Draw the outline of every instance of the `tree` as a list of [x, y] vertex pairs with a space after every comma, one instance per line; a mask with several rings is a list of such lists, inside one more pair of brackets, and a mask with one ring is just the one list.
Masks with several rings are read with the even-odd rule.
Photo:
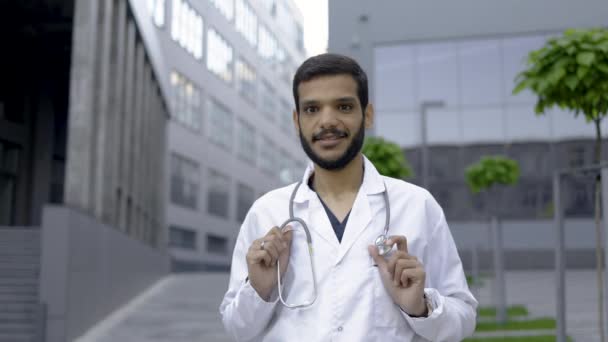
[[494, 263], [496, 283], [495, 297], [497, 302], [496, 313], [497, 321], [502, 324], [506, 323], [506, 306], [504, 272], [504, 264], [502, 260], [502, 235], [500, 225], [498, 218], [500, 204], [495, 196], [497, 188], [517, 184], [519, 177], [519, 167], [516, 161], [500, 156], [486, 157], [481, 158], [478, 162], [471, 165], [465, 170], [465, 175], [466, 181], [471, 191], [475, 194], [482, 192], [489, 193], [492, 191], [495, 198], [486, 198], [486, 201], [493, 204], [490, 208], [490, 229], [493, 233], [494, 257]]
[[365, 156], [372, 162], [377, 169], [379, 173], [385, 176], [401, 179], [408, 178], [413, 176], [413, 172], [403, 153], [403, 152], [399, 146], [380, 137], [368, 137], [365, 142], [362, 151]]
[[[599, 164], [602, 158], [601, 143], [602, 138], [601, 129], [601, 121], [608, 112], [608, 30], [604, 28], [595, 28], [591, 29], [569, 29], [560, 37], [549, 39], [541, 49], [530, 52], [528, 57], [527, 68], [518, 75], [514, 95], [525, 89], [531, 89], [538, 97], [535, 109], [537, 114], [543, 114], [545, 110], [556, 106], [573, 111], [575, 116], [583, 114], [587, 122], [594, 122], [596, 135], [595, 144], [594, 163]], [[598, 283], [600, 329], [601, 341], [604, 341], [603, 316], [603, 292], [600, 211], [601, 181], [598, 174], [595, 183], [596, 259]]]

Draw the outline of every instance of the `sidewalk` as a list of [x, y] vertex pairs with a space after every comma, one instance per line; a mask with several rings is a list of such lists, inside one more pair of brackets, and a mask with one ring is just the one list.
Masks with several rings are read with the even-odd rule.
[[[594, 342], [599, 341], [597, 287], [595, 270], [566, 270], [566, 322], [567, 334], [577, 342]], [[556, 277], [554, 271], [509, 271], [505, 275], [507, 305], [525, 305], [530, 313], [530, 318], [543, 317], [549, 317], [556, 318]], [[479, 301], [481, 306], [493, 306], [492, 287], [493, 279], [484, 279], [484, 287], [475, 292], [476, 297]], [[519, 331], [512, 334], [520, 334]]]
[[159, 341], [192, 342], [198, 341], [213, 342], [225, 342], [232, 341], [224, 331], [219, 312], [219, 306], [227, 287], [229, 273], [203, 273], [199, 274], [178, 274], [168, 276], [106, 320], [102, 322], [76, 342], [155, 342]]
[[[228, 273], [203, 273], [170, 275], [130, 303], [106, 320], [100, 323], [78, 342], [115, 342], [119, 341], [138, 342], [148, 342], [165, 341], [188, 342], [198, 341], [221, 342], [231, 341], [224, 331], [218, 310], [220, 302], [227, 287]], [[595, 273], [592, 269], [583, 271], [567, 271], [566, 276], [567, 306], [567, 333], [577, 342], [592, 342], [599, 341], [597, 326], [597, 298]], [[511, 305], [522, 304], [528, 308], [531, 317], [555, 317], [555, 277], [553, 271], [520, 271], [506, 273], [507, 303]], [[492, 306], [492, 279], [485, 279], [483, 287], [475, 292], [481, 306]], [[485, 333], [478, 336], [501, 336], [506, 335], [501, 333]], [[517, 331], [506, 334], [519, 335], [524, 333]], [[527, 332], [533, 335], [540, 332]], [[552, 333], [543, 330], [542, 334]]]

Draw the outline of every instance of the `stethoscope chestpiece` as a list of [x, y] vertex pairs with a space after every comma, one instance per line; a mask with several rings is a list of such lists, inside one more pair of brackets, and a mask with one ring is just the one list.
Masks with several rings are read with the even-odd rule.
[[392, 246], [391, 246], [386, 243], [388, 239], [387, 239], [386, 235], [382, 234], [377, 237], [375, 241], [375, 244], [378, 249], [378, 254], [382, 256], [383, 255], [387, 254], [392, 248]]

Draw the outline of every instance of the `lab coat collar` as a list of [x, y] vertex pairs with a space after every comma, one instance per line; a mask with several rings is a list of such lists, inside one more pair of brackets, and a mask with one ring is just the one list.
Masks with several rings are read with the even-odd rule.
[[[367, 195], [372, 195], [381, 193], [385, 191], [385, 186], [382, 177], [372, 163], [363, 155], [364, 165], [364, 171], [363, 182], [359, 191]], [[302, 184], [298, 190], [294, 199], [294, 203], [303, 203], [310, 200], [316, 196], [315, 192], [310, 189], [307, 185], [310, 177], [314, 171], [314, 164], [310, 161], [301, 180]]]

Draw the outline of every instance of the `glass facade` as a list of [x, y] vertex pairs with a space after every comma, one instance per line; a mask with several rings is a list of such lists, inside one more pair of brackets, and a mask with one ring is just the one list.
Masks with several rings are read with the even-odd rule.
[[159, 27], [163, 27], [165, 20], [165, 0], [147, 0], [147, 4], [148, 10], [155, 24]]
[[257, 16], [254, 11], [246, 0], [235, 0], [236, 13], [235, 26], [238, 32], [240, 32], [251, 45], [255, 47], [257, 46], [257, 33], [258, 21]]
[[237, 183], [237, 202], [236, 217], [239, 222], [243, 222], [251, 206], [255, 200], [255, 193], [253, 188], [241, 183]]
[[228, 21], [232, 21], [234, 17], [234, 1], [232, 0], [210, 0], [210, 1], [222, 14]]
[[270, 83], [266, 80], [262, 80], [261, 85], [261, 100], [259, 106], [262, 113], [273, 123], [277, 117], [277, 110], [276, 95], [274, 90]]
[[172, 115], [174, 120], [196, 131], [200, 131], [202, 118], [201, 104], [201, 94], [199, 88], [178, 72], [172, 71], [170, 79], [173, 91], [173, 108]]
[[196, 238], [197, 240], [197, 233], [195, 229], [191, 229], [174, 225], [171, 225], [169, 229], [169, 245], [172, 247], [176, 247], [186, 249], [190, 249], [195, 250], [197, 247]]
[[219, 217], [228, 218], [229, 210], [230, 181], [228, 177], [216, 170], [210, 169], [209, 172], [209, 183], [207, 203], [207, 211], [208, 213]]
[[192, 209], [197, 209], [198, 205], [199, 179], [199, 167], [197, 163], [175, 153], [171, 153], [171, 167], [170, 194], [171, 202], [180, 206]]
[[193, 9], [189, 3], [183, 0], [173, 0], [171, 30], [171, 38], [197, 59], [201, 59], [203, 55], [203, 18]]
[[228, 151], [231, 151], [233, 146], [233, 114], [223, 105], [212, 99], [207, 100], [207, 115], [209, 119], [208, 128], [209, 126], [208, 134], [209, 140], [213, 143], [223, 148]]
[[269, 175], [278, 176], [276, 160], [277, 156], [277, 149], [275, 144], [272, 140], [265, 136], [262, 136], [262, 142], [260, 148], [260, 169], [265, 173]]
[[237, 85], [239, 92], [243, 98], [244, 98], [254, 105], [257, 96], [256, 77], [255, 71], [252, 66], [243, 60], [239, 58], [236, 62], [236, 73]]
[[223, 37], [214, 29], [209, 29], [207, 43], [207, 68], [218, 77], [228, 83], [231, 83], [233, 78], [233, 49]]
[[252, 165], [256, 164], [257, 147], [254, 127], [250, 124], [239, 118], [237, 127], [238, 131], [237, 135], [238, 139], [238, 143], [237, 152], [238, 157]]

